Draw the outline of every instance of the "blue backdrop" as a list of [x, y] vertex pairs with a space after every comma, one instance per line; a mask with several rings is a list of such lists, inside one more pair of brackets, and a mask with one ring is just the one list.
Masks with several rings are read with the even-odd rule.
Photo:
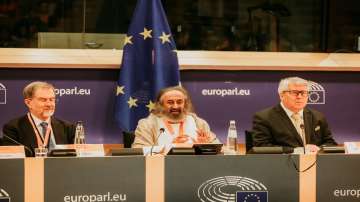
[[[264, 108], [277, 104], [279, 99], [277, 92], [278, 82], [281, 78], [289, 76], [299, 76], [317, 82], [320, 87], [314, 90], [315, 94], [311, 95], [312, 103], [308, 106], [323, 112], [326, 116], [335, 138], [340, 143], [347, 141], [360, 141], [360, 135], [360, 101], [360, 73], [348, 72], [301, 72], [267, 71], [181, 71], [182, 85], [189, 90], [197, 113], [209, 123], [212, 129], [224, 143], [229, 120], [236, 119], [237, 129], [242, 143], [244, 139], [244, 130], [251, 128], [252, 117], [255, 112]], [[57, 106], [55, 115], [60, 118], [75, 122], [79, 120], [84, 122], [88, 143], [122, 143], [121, 130], [115, 125], [114, 115], [116, 84], [119, 74], [119, 70], [63, 69], [5, 69], [0, 69], [0, 126], [8, 121], [25, 113], [27, 109], [23, 103], [22, 92], [23, 87], [32, 80], [44, 80], [54, 84], [57, 89]]]

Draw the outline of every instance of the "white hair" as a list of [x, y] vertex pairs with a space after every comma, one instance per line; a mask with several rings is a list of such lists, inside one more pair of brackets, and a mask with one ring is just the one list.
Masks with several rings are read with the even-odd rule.
[[283, 93], [285, 91], [289, 90], [289, 86], [290, 84], [301, 85], [306, 85], [308, 90], [310, 89], [310, 82], [307, 80], [303, 79], [299, 77], [289, 77], [282, 79], [279, 84], [278, 91], [279, 94]]

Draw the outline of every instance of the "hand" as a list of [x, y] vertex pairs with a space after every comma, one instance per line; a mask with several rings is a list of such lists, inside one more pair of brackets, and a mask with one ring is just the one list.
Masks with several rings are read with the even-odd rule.
[[210, 134], [209, 134], [202, 130], [197, 130], [197, 138], [196, 143], [208, 143], [210, 140]]
[[311, 144], [306, 144], [305, 147], [305, 153], [308, 154], [317, 154], [320, 149], [317, 145]]
[[186, 135], [179, 135], [181, 136], [177, 136], [173, 141], [173, 143], [184, 143], [188, 141], [189, 141], [190, 137]]

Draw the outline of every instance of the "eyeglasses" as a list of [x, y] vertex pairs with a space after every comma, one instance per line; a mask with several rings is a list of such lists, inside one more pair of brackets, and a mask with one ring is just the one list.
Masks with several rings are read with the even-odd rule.
[[300, 96], [298, 95], [304, 96], [302, 97], [308, 96], [308, 91], [303, 91], [293, 90], [290, 90], [286, 91], [282, 91], [284, 92], [288, 92], [290, 95], [295, 96]]

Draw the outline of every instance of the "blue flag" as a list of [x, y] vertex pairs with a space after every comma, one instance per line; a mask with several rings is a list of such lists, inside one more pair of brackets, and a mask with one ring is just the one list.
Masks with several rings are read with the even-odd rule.
[[268, 202], [268, 192], [266, 191], [238, 191], [240, 192], [236, 192], [236, 201], [239, 202]]
[[117, 122], [122, 129], [126, 131], [133, 131], [136, 127], [138, 120], [147, 116], [154, 107], [155, 97], [159, 90], [165, 87], [178, 85], [180, 80], [178, 63], [175, 43], [170, 30], [162, 5], [161, 0], [138, 0], [136, 8], [127, 34], [124, 41], [123, 56], [121, 66], [119, 79], [117, 83], [116, 97], [115, 116]]

